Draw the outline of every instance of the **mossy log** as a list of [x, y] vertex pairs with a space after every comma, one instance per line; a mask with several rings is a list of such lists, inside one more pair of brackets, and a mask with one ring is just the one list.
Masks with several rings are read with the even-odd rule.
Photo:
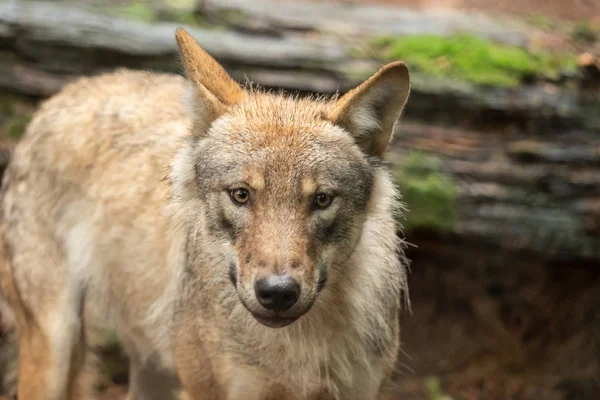
[[[550, 260], [569, 260], [584, 259], [600, 261], [600, 137], [584, 130], [550, 131], [531, 134], [515, 130], [496, 131], [455, 129], [407, 122], [398, 126], [389, 160], [396, 172], [400, 189], [404, 191], [407, 206], [406, 225], [409, 230], [432, 230], [510, 250], [529, 252]], [[432, 205], [431, 198], [437, 199]]]
[[[274, 11], [268, 1], [252, 2], [227, 1], [213, 4], [223, 14], [236, 16], [234, 21], [222, 20], [221, 24], [186, 26], [199, 43], [228, 69], [235, 79], [242, 81], [248, 79], [268, 88], [281, 88], [298, 91], [326, 93], [343, 92], [356, 85], [382, 65], [382, 59], [357, 53], [355, 49], [366, 46], [378, 35], [434, 34], [447, 35], [457, 32], [466, 32], [506, 44], [521, 44], [528, 38], [521, 26], [505, 25], [483, 16], [414, 13], [407, 10], [352, 7], [311, 3], [315, 11], [307, 14], [306, 4], [289, 4]], [[0, 91], [10, 90], [45, 97], [54, 93], [71, 79], [123, 67], [161, 71], [180, 72], [173, 31], [183, 23], [161, 21], [139, 21], [115, 17], [73, 2], [47, 2], [32, 0], [1, 0], [0, 5]], [[439, 115], [437, 110], [450, 108], [443, 118], [461, 119], [464, 113], [479, 114], [490, 111], [496, 116], [518, 120], [531, 119], [554, 122], [581, 123], [590, 115], [580, 106], [582, 101], [576, 90], [544, 84], [529, 85], [513, 88], [485, 87], [463, 82], [442, 81], [419, 75], [419, 71], [413, 71], [412, 103], [407, 112], [413, 116], [432, 118]]]

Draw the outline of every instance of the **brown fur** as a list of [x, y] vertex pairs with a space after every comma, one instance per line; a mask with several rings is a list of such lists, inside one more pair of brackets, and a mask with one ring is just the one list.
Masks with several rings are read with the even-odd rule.
[[[176, 32], [187, 78], [122, 70], [72, 83], [40, 107], [14, 153], [2, 187], [3, 289], [16, 315], [20, 355], [19, 397], [25, 399], [71, 399], [74, 379], [83, 360], [83, 332], [88, 324], [112, 324], [117, 330], [132, 360], [130, 399], [165, 398], [167, 391], [157, 392], [156, 381], [193, 399], [375, 400], [392, 371], [398, 349], [398, 315], [407, 277], [395, 221], [398, 208], [395, 188], [381, 161], [409, 92], [408, 71], [402, 62], [389, 64], [362, 85], [339, 99], [301, 99], [242, 89], [183, 29]], [[301, 285], [298, 301], [288, 310], [276, 313], [261, 306], [254, 293], [255, 281], [270, 274], [289, 275]], [[228, 193], [241, 187], [249, 192], [248, 204], [235, 205]], [[327, 209], [314, 208], [318, 192], [332, 196]]]
[[16, 360], [18, 359], [15, 326], [13, 313], [3, 297], [1, 288], [0, 290], [0, 392], [8, 398], [12, 399], [16, 397], [17, 369]]

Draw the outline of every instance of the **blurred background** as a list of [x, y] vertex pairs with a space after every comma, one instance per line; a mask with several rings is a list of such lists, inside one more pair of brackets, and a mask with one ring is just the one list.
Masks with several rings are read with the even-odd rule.
[[[302, 94], [343, 92], [361, 82], [385, 62], [406, 60], [412, 72], [412, 93], [388, 157], [408, 209], [403, 223], [412, 265], [409, 280], [413, 310], [402, 312], [402, 355], [385, 400], [600, 400], [600, 0], [374, 0], [316, 1], [233, 0], [71, 1], [0, 0], [0, 143], [5, 150], [17, 142], [38, 104], [72, 79], [122, 67], [179, 73], [174, 36], [175, 27], [183, 26], [240, 82], [250, 79], [267, 89], [278, 88]], [[127, 362], [115, 337], [109, 333], [89, 346], [100, 362], [98, 372], [87, 377], [99, 399], [123, 399], [127, 383]], [[0, 309], [0, 331], [10, 334], [10, 322]]]

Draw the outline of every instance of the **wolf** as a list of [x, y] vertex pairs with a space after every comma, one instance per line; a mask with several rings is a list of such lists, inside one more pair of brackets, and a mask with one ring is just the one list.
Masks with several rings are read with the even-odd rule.
[[54, 400], [76, 398], [76, 380], [85, 356], [85, 329], [103, 321], [116, 329], [130, 360], [129, 399], [266, 400], [377, 400], [393, 371], [399, 347], [399, 313], [406, 298], [407, 261], [398, 234], [401, 200], [384, 157], [410, 91], [409, 68], [400, 60], [383, 66], [367, 80], [342, 96], [300, 97], [239, 84], [181, 27], [175, 34], [184, 75], [122, 69], [74, 81], [40, 106], [12, 154], [1, 186], [1, 285], [14, 314], [18, 340], [18, 399], [23, 400]]

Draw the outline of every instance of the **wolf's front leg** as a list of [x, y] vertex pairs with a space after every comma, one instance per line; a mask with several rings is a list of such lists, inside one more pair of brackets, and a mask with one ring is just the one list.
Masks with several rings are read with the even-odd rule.
[[190, 348], [177, 350], [177, 369], [178, 375], [185, 393], [185, 400], [229, 400], [228, 392], [224, 384], [220, 382], [215, 374], [216, 367], [211, 364], [210, 360], [206, 358], [206, 352], [200, 351], [201, 347]]
[[227, 366], [226, 362], [216, 364], [212, 369], [207, 367], [208, 363], [208, 362], [201, 366], [198, 364], [192, 367], [190, 363], [180, 374], [182, 380], [189, 399], [198, 400], [288, 400], [287, 398], [278, 396], [272, 397], [272, 393], [261, 376], [256, 370], [242, 366]]
[[[12, 261], [12, 265], [6, 264], [0, 270], [3, 280], [1, 288], [15, 315], [18, 340], [18, 398], [24, 400], [64, 400], [80, 398], [77, 378], [83, 364], [85, 352], [82, 327], [81, 312], [84, 296], [79, 281], [70, 276], [67, 262], [62, 257], [61, 251], [52, 238], [43, 235], [33, 221], [25, 220], [29, 230], [27, 240], [21, 240], [10, 243], [13, 254], [17, 254]], [[10, 238], [18, 237], [15, 233]]]
[[175, 364], [177, 373], [183, 389], [186, 394], [186, 400], [229, 400], [226, 382], [223, 378], [228, 371], [221, 352], [221, 348], [218, 338], [218, 333], [207, 326], [198, 326], [197, 320], [192, 313], [182, 312], [177, 312], [175, 318], [174, 334]]
[[203, 375], [202, 377], [194, 372], [194, 368], [190, 369], [179, 370], [179, 374], [184, 390], [181, 396], [182, 399], [189, 400], [228, 400], [227, 390], [223, 387], [217, 383], [213, 376], [205, 376], [205, 371], [199, 371]]

